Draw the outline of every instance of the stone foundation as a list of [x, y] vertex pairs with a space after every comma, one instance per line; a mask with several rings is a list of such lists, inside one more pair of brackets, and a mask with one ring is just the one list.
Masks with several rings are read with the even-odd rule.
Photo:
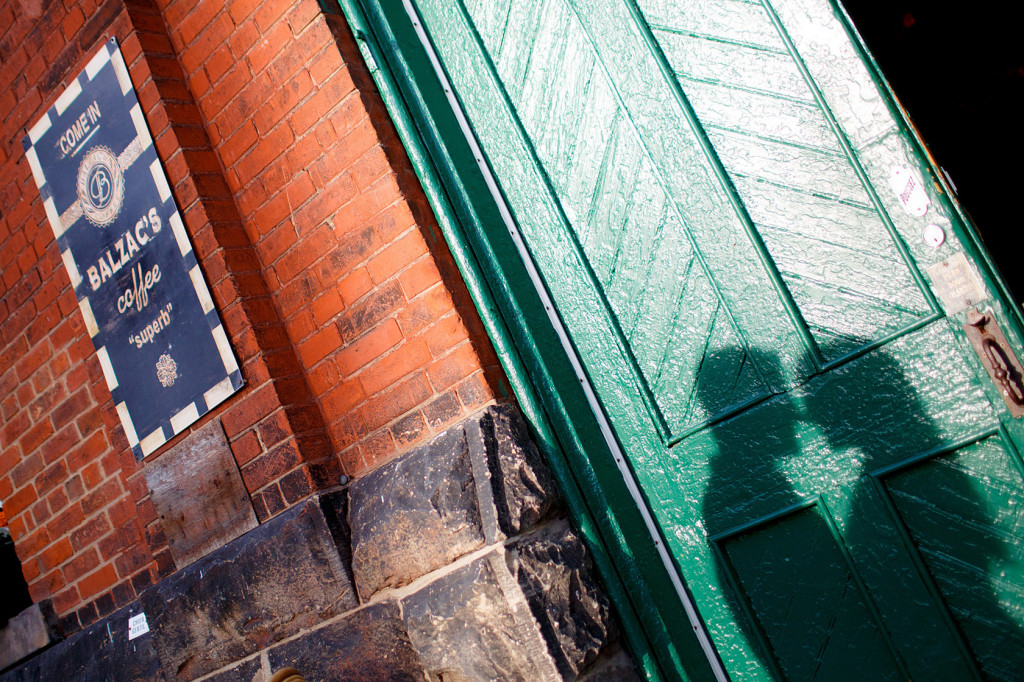
[[23, 610], [0, 627], [0, 669], [6, 668], [37, 651], [51, 645], [59, 636], [58, 620], [48, 601], [41, 604], [34, 604]]
[[[585, 547], [561, 513], [551, 479], [514, 407], [490, 408], [341, 490], [308, 499], [149, 588], [136, 602], [0, 676], [0, 681], [50, 679], [186, 680], [266, 680], [278, 669], [295, 666], [309, 680], [517, 680], [636, 679], [631, 664], [615, 643], [615, 626], [609, 603], [595, 577]], [[128, 618], [144, 611], [151, 632], [128, 641]]]

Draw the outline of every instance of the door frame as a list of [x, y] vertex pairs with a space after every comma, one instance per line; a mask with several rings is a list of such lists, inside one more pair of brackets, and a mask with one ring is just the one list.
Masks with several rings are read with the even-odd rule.
[[[670, 575], [659, 556], [665, 540], [653, 537], [602, 434], [600, 423], [537, 290], [493, 199], [473, 152], [442, 87], [399, 0], [338, 0], [456, 263], [538, 445], [557, 480], [572, 519], [583, 536], [621, 622], [628, 647], [641, 673], [649, 679], [715, 680], [714, 667], [685, 615]], [[842, 7], [832, 0], [854, 44], [897, 121], [907, 128], [931, 178], [941, 189], [963, 229], [956, 231], [994, 298], [991, 303], [1009, 338], [1020, 349], [1024, 319], [995, 269], [976, 232]], [[971, 360], [999, 414], [1002, 403], [976, 356]], [[1024, 431], [1014, 420], [1003, 424], [1023, 437]], [[958, 325], [953, 325], [960, 341], [969, 347]]]

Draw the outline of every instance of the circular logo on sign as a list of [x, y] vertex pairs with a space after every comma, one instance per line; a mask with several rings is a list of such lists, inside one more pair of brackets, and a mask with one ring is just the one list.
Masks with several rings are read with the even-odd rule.
[[78, 195], [83, 213], [89, 221], [100, 227], [104, 227], [114, 221], [122, 207], [124, 196], [124, 177], [116, 156], [110, 149], [104, 146], [96, 146], [86, 153], [81, 162], [78, 173], [77, 184]]

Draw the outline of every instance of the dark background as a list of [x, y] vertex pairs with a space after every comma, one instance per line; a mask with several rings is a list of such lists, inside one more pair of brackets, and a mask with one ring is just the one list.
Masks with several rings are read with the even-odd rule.
[[982, 1], [950, 3], [933, 0], [842, 0], [854, 23], [935, 158], [955, 183], [959, 200], [973, 220], [1018, 304], [1024, 299], [1024, 273], [1018, 264], [1020, 256], [1017, 239], [1021, 218], [1020, 202], [1024, 199], [1024, 170], [1021, 166], [1024, 141], [1021, 125], [1024, 97], [1024, 0]]

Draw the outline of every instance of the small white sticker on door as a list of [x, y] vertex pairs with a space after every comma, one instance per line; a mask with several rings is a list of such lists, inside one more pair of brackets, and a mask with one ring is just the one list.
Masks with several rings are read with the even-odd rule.
[[930, 201], [924, 187], [921, 177], [913, 170], [906, 167], [902, 167], [893, 171], [889, 179], [890, 187], [901, 203], [905, 211], [910, 215], [919, 217], [923, 216], [929, 211]]
[[148, 624], [145, 613], [139, 613], [129, 619], [128, 625], [129, 627], [128, 637], [129, 641], [149, 632]]
[[988, 298], [982, 283], [962, 251], [926, 269], [933, 283], [933, 289], [940, 299], [948, 315], [953, 315]]
[[945, 242], [945, 231], [938, 225], [933, 223], [926, 226], [922, 233], [922, 239], [925, 244], [933, 248], [938, 248]]

